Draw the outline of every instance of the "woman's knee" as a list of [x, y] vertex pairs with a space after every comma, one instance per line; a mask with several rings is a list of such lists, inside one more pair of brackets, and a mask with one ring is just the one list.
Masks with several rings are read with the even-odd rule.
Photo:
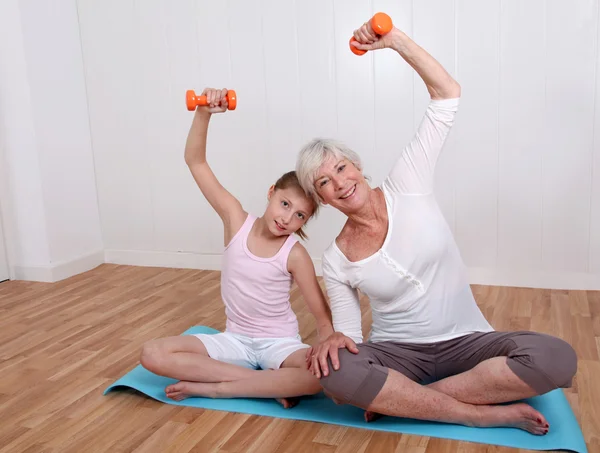
[[509, 356], [512, 361], [512, 367], [513, 371], [540, 394], [559, 388], [569, 388], [572, 384], [572, 380], [577, 371], [577, 356], [572, 346], [560, 338], [548, 335], [532, 333], [523, 339], [516, 341], [518, 346]]
[[568, 342], [556, 337], [550, 337], [553, 339], [549, 343], [544, 362], [545, 370], [553, 379], [557, 387], [562, 388], [570, 387], [572, 384], [572, 380], [577, 371], [578, 358], [574, 349]]
[[344, 349], [339, 351], [339, 361], [340, 365], [337, 371], [333, 369], [330, 359], [328, 359], [329, 365], [329, 375], [320, 379], [320, 383], [326, 395], [333, 399], [337, 404], [350, 404], [364, 408], [366, 408], [380, 391], [387, 377], [387, 369], [374, 363], [367, 354], [364, 349], [359, 349], [359, 354], [354, 354]]

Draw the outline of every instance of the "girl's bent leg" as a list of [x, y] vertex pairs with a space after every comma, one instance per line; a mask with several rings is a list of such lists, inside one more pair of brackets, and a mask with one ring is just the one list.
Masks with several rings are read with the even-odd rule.
[[209, 357], [206, 347], [200, 339], [191, 335], [184, 335], [152, 340], [143, 345], [140, 361], [143, 367], [156, 374], [180, 380], [202, 382], [212, 382], [231, 381], [251, 376], [258, 371], [215, 360]]
[[269, 398], [280, 399], [297, 397], [315, 394], [322, 390], [319, 382], [306, 370], [298, 368], [283, 368], [278, 370], [270, 370], [258, 371], [253, 376], [234, 381], [215, 382], [209, 383], [182, 381], [172, 387], [173, 392], [178, 392], [182, 397], [193, 396], [199, 396], [213, 398]]
[[192, 382], [180, 382], [173, 386], [173, 397], [178, 400], [190, 396], [198, 396], [214, 398], [271, 398], [278, 399], [286, 408], [293, 406], [295, 402], [287, 401], [292, 398], [315, 394], [321, 392], [321, 386], [318, 379], [313, 376], [305, 367], [293, 367], [296, 363], [304, 365], [304, 349], [290, 355], [278, 370], [266, 370], [256, 371], [251, 375], [238, 380], [208, 383]]

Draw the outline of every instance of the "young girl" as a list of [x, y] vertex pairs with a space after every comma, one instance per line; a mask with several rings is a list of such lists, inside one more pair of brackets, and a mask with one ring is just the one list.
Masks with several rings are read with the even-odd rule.
[[227, 320], [225, 332], [213, 335], [204, 334], [169, 337], [150, 341], [143, 346], [140, 364], [153, 373], [181, 380], [165, 389], [167, 397], [178, 400], [195, 395], [214, 398], [251, 397], [276, 398], [287, 408], [295, 404], [294, 397], [318, 393], [321, 389], [319, 382], [306, 368], [305, 357], [308, 345], [303, 344], [299, 335], [297, 319], [290, 306], [289, 292], [294, 279], [316, 321], [319, 339], [323, 340], [333, 333], [330, 311], [317, 281], [312, 262], [305, 248], [294, 238], [293, 233], [305, 238], [302, 228], [318, 206], [302, 189], [294, 172], [285, 173], [268, 191], [268, 205], [262, 217], [257, 218], [245, 212], [239, 201], [220, 184], [206, 161], [206, 146], [208, 125], [212, 114], [225, 112], [227, 108], [226, 90], [204, 89], [209, 105], [197, 108], [186, 143], [185, 160], [201, 191], [223, 221], [225, 248], [221, 278], [222, 298], [225, 304]]

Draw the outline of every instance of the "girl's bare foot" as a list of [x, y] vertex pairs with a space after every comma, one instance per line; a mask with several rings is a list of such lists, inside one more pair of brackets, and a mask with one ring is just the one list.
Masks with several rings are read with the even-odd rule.
[[292, 408], [295, 406], [299, 403], [299, 399], [298, 397], [295, 397], [291, 398], [279, 398], [275, 399], [286, 409]]
[[198, 396], [212, 398], [216, 398], [217, 394], [216, 383], [205, 383], [186, 381], [180, 381], [175, 384], [170, 385], [165, 388], [165, 392], [167, 397], [176, 401], [180, 401], [192, 396]]
[[[180, 381], [175, 384], [170, 385], [165, 388], [165, 392], [167, 397], [176, 401], [180, 401], [189, 397], [197, 396], [209, 398], [218, 398], [218, 383], [206, 383], [187, 381]], [[297, 405], [300, 399], [296, 397], [294, 398], [280, 398], [276, 399], [286, 410]]]
[[505, 426], [519, 428], [536, 435], [543, 435], [548, 433], [549, 425], [543, 415], [532, 407], [524, 403], [516, 403], [511, 405], [501, 406], [478, 406], [479, 412], [479, 416], [473, 425], [481, 427], [494, 427]]
[[383, 415], [378, 413], [366, 410], [364, 413], [364, 418], [367, 423], [375, 421], [383, 417]]

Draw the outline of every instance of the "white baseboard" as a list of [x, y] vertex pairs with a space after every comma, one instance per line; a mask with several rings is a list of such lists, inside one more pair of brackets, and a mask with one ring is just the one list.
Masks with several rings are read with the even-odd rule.
[[105, 250], [104, 257], [106, 263], [128, 265], [152, 267], [184, 268], [193, 269], [220, 270], [221, 266], [222, 254], [205, 254], [185, 252], [142, 251], [132, 250]]
[[[127, 250], [106, 250], [95, 252], [75, 260], [55, 264], [51, 266], [27, 267], [14, 267], [15, 278], [21, 280], [28, 280], [48, 282], [55, 282], [79, 273], [87, 271], [105, 262], [107, 263], [140, 266], [216, 270], [221, 270], [222, 254], [207, 254], [184, 252], [145, 251]], [[524, 270], [507, 270], [483, 268], [469, 268], [469, 280], [472, 284], [552, 289], [593, 290], [600, 290], [600, 275], [596, 274], [548, 271], [540, 272]], [[317, 275], [322, 276], [321, 258], [314, 258], [313, 261]]]
[[11, 274], [15, 280], [35, 281], [53, 283], [90, 270], [104, 263], [104, 252], [100, 250], [68, 261], [62, 261], [51, 265], [43, 266], [12, 266], [12, 270]]
[[[137, 251], [135, 250], [105, 250], [104, 257], [106, 263], [128, 265], [154, 267], [184, 268], [193, 269], [216, 270], [221, 270], [222, 254], [206, 254], [186, 252]], [[313, 259], [317, 275], [322, 276], [321, 263], [321, 258]]]
[[495, 286], [505, 286], [535, 288], [573, 290], [600, 290], [600, 274], [577, 273], [573, 272], [523, 270], [515, 269], [508, 270], [481, 268], [469, 268], [469, 280], [471, 284], [477, 284]]
[[53, 283], [52, 271], [50, 266], [11, 266], [11, 280], [17, 280]]

